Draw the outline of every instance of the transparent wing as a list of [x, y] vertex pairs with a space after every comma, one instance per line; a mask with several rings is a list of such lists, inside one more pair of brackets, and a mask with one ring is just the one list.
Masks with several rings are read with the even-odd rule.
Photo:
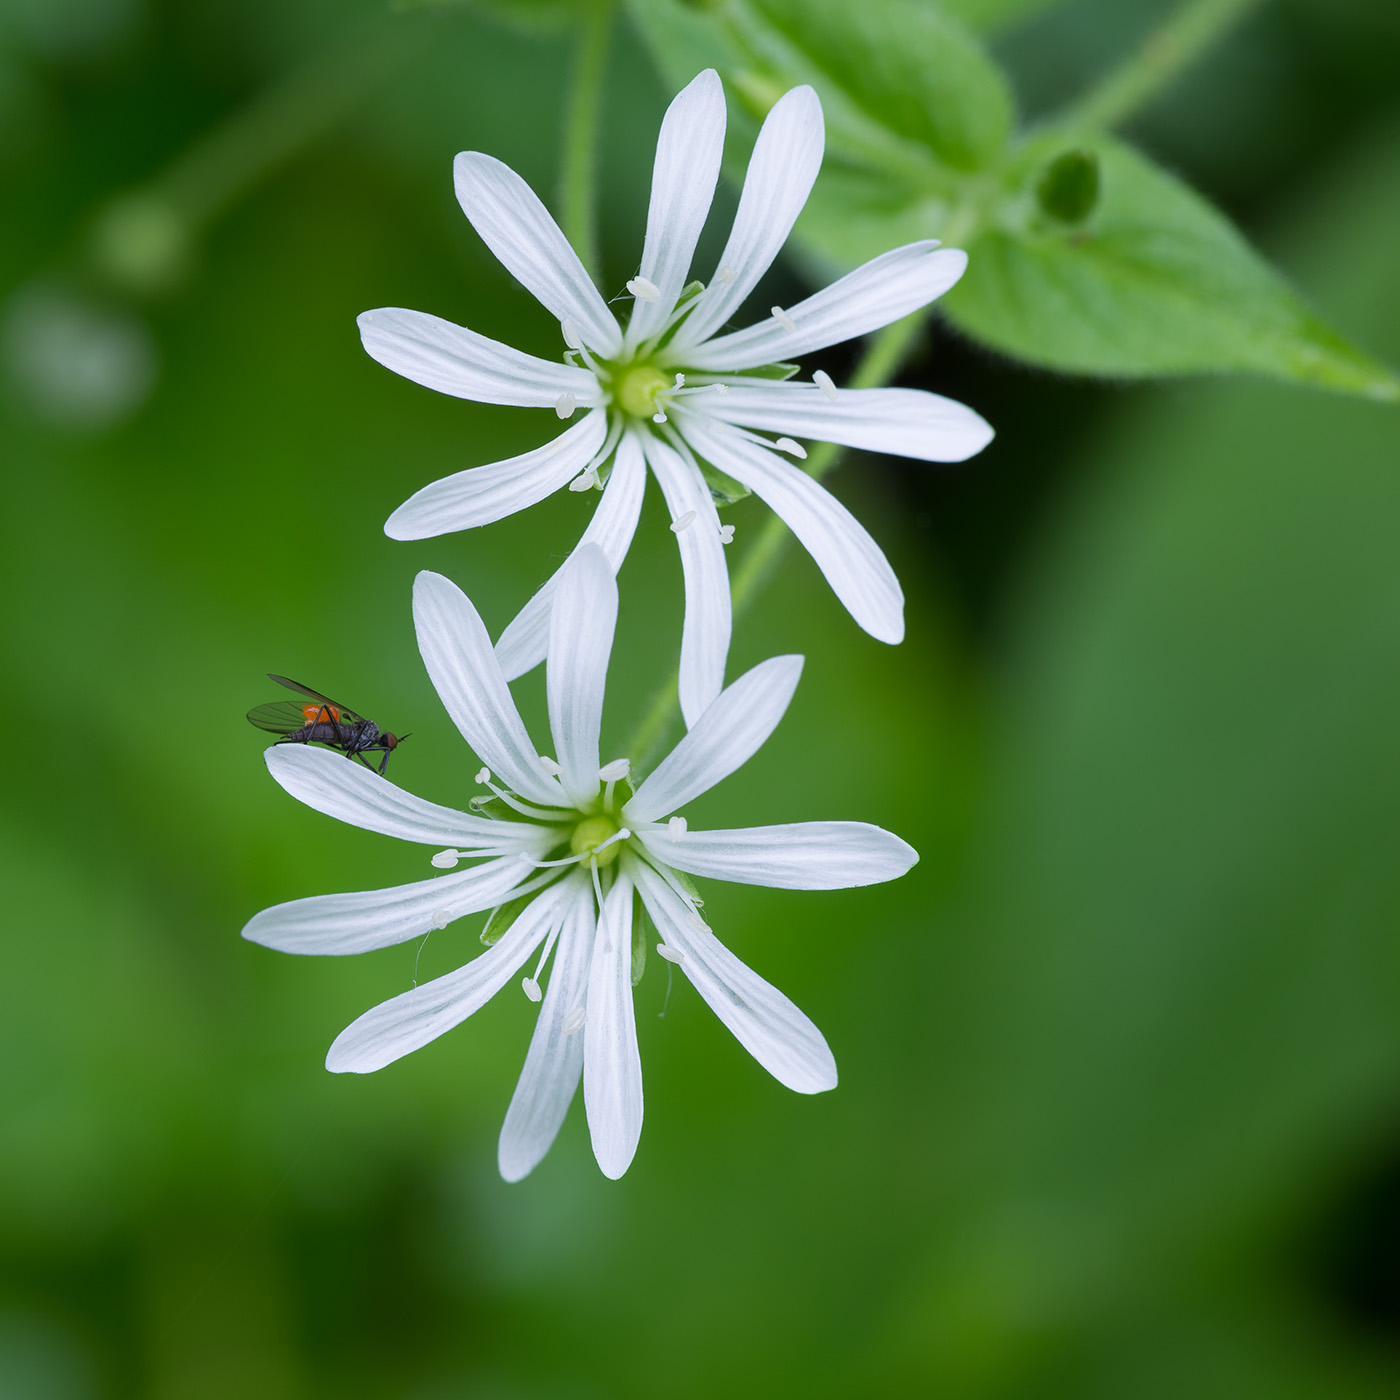
[[258, 728], [274, 734], [287, 734], [302, 728], [307, 722], [300, 704], [289, 700], [272, 702], [255, 707], [246, 713], [248, 721]]
[[287, 677], [268, 673], [268, 678], [273, 681], [321, 703], [334, 706], [340, 710], [342, 721], [355, 721], [363, 718], [341, 702], [334, 700], [327, 696]]

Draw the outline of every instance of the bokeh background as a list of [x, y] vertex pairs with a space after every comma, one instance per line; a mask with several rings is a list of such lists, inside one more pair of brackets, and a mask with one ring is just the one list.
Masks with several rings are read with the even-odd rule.
[[[558, 330], [486, 255], [452, 200], [451, 155], [484, 148], [553, 191], [570, 44], [538, 6], [400, 10], [319, 0], [6, 0], [0, 11], [0, 343], [4, 636], [0, 866], [0, 1395], [18, 1400], [492, 1400], [785, 1394], [1120, 1400], [1385, 1397], [1400, 1393], [1400, 427], [1396, 409], [1249, 381], [1098, 385], [1019, 370], [934, 327], [902, 379], [964, 398], [1000, 429], [992, 448], [961, 468], [852, 457], [831, 480], [890, 553], [909, 593], [909, 640], [888, 650], [857, 631], [799, 552], [740, 628], [731, 672], [782, 649], [809, 655], [795, 706], [762, 755], [693, 812], [722, 823], [861, 817], [905, 834], [924, 858], [898, 885], [825, 895], [713, 888], [707, 913], [721, 935], [823, 1026], [843, 1071], [839, 1090], [812, 1100], [783, 1092], [654, 959], [636, 994], [649, 1110], [638, 1160], [618, 1184], [598, 1174], [577, 1105], [552, 1155], [520, 1186], [496, 1177], [495, 1138], [529, 1036], [530, 1006], [508, 993], [435, 1045], [369, 1078], [327, 1076], [324, 1048], [364, 1008], [476, 951], [475, 926], [355, 960], [291, 960], [240, 941], [241, 923], [269, 902], [426, 876], [425, 856], [303, 810], [268, 780], [244, 709], [269, 698], [268, 669], [300, 676], [413, 738], [393, 759], [395, 780], [437, 801], [463, 802], [475, 765], [440, 711], [413, 646], [408, 586], [420, 567], [448, 572], [501, 627], [574, 541], [586, 503], [574, 495], [475, 534], [403, 546], [380, 534], [387, 512], [429, 479], [539, 442], [538, 416], [441, 398], [384, 372], [360, 351], [352, 318], [373, 305], [417, 306], [551, 356]], [[1342, 330], [1383, 358], [1400, 359], [1400, 35], [1393, 0], [1277, 0], [1138, 121], [1131, 134], [1224, 206]], [[1026, 10], [996, 41], [1031, 115], [1065, 100], [1152, 24], [1159, 0], [1073, 0]], [[607, 282], [619, 289], [638, 258], [654, 132], [667, 95], [624, 17], [614, 33], [601, 152]], [[680, 591], [665, 511], [651, 495], [626, 572], [606, 746], [619, 750], [677, 653]], [[762, 306], [800, 295], [799, 271], [779, 266]], [[740, 552], [764, 518], [749, 501], [732, 513]], [[199, 218], [179, 226], [153, 193], [176, 191]], [[516, 687], [538, 714], [540, 677]]]

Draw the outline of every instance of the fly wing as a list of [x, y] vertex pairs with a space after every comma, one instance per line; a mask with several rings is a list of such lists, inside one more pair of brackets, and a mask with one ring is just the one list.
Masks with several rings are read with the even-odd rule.
[[362, 718], [348, 707], [337, 701], [300, 683], [283, 676], [268, 673], [268, 678], [273, 681], [323, 704], [336, 707], [340, 712], [342, 721], [357, 721]]
[[295, 702], [288, 700], [272, 702], [255, 707], [247, 713], [247, 719], [255, 726], [270, 733], [281, 734], [292, 733], [306, 725], [307, 721], [303, 712], [303, 707]]

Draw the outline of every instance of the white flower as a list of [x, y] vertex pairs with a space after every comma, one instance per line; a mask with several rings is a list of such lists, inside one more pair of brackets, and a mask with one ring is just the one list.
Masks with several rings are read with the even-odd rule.
[[595, 1156], [608, 1177], [622, 1176], [634, 1156], [642, 1121], [642, 1089], [632, 1001], [634, 890], [660, 936], [659, 951], [682, 971], [740, 1042], [779, 1082], [806, 1094], [835, 1087], [836, 1065], [821, 1033], [791, 1002], [732, 955], [705, 925], [690, 875], [786, 888], [840, 888], [886, 881], [906, 872], [918, 855], [899, 838], [863, 822], [814, 822], [731, 830], [691, 830], [676, 811], [742, 765], [765, 741], [790, 703], [803, 658], [783, 655], [758, 665], [721, 693], [664, 761], [632, 792], [625, 759], [600, 765], [599, 737], [605, 681], [617, 613], [617, 586], [602, 551], [586, 546], [561, 574], [548, 635], [546, 685], [556, 759], [546, 765], [527, 734], [482, 621], [468, 598], [446, 578], [424, 571], [414, 585], [415, 624], [426, 668], [448, 712], [485, 768], [478, 775], [493, 791], [473, 816], [421, 800], [328, 749], [275, 745], [265, 756], [272, 775], [293, 797], [341, 821], [440, 848], [433, 865], [452, 867], [462, 855], [479, 862], [465, 870], [392, 889], [305, 898], [264, 910], [244, 927], [245, 938], [288, 953], [349, 954], [417, 939], [470, 913], [498, 909], [486, 935], [515, 916], [489, 949], [456, 971], [393, 998], [358, 1018], [334, 1041], [326, 1062], [331, 1071], [371, 1072], [422, 1046], [468, 1017], [540, 955], [522, 982], [525, 995], [538, 1002], [546, 965], [554, 958], [528, 1054], [501, 1133], [498, 1164], [506, 1180], [521, 1179], [540, 1161], [556, 1136], [581, 1077]]
[[[895, 643], [903, 637], [903, 598], [897, 579], [878, 546], [840, 503], [773, 448], [806, 456], [795, 436], [930, 461], [961, 461], [986, 446], [992, 431], [975, 412], [944, 397], [907, 389], [840, 390], [819, 370], [809, 383], [782, 379], [798, 356], [877, 330], [931, 302], [958, 281], [967, 254], [925, 240], [885, 253], [793, 307], [778, 307], [749, 329], [718, 335], [776, 257], [807, 198], [821, 162], [825, 134], [819, 100], [811, 87], [795, 87], [774, 104], [757, 139], [730, 238], [707, 287], [685, 281], [717, 183], [725, 130], [725, 103], [718, 75], [706, 70], [674, 99], [661, 125], [640, 274], [627, 284], [633, 307], [624, 330], [545, 207], [519, 176], [489, 155], [469, 151], [455, 158], [456, 194], [470, 222], [500, 262], [559, 320], [568, 351], [562, 364], [549, 363], [430, 315], [397, 308], [366, 312], [359, 322], [365, 348], [379, 363], [431, 389], [480, 402], [541, 407], [566, 420], [583, 415], [551, 443], [516, 458], [459, 472], [425, 487], [391, 515], [384, 529], [395, 539], [417, 539], [487, 524], [532, 505], [565, 485], [605, 492], [580, 542], [599, 545], [615, 574], [635, 533], [648, 464], [657, 479], [678, 537], [686, 594], [679, 695], [687, 725], [694, 722], [722, 689], [730, 632], [730, 598], [720, 525], [706, 469], [723, 473], [767, 502], [800, 539], [858, 625], [880, 640]], [[544, 659], [555, 574], [504, 632], [497, 647], [505, 675], [512, 680]]]

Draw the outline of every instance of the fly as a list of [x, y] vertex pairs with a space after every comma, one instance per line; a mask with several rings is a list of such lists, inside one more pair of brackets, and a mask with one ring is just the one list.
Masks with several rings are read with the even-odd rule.
[[369, 767], [365, 753], [381, 752], [383, 756], [376, 771], [383, 776], [389, 755], [407, 735], [400, 738], [389, 732], [381, 731], [375, 722], [364, 718], [342, 704], [286, 677], [269, 673], [269, 679], [310, 699], [310, 703], [299, 704], [290, 700], [276, 701], [257, 706], [247, 713], [248, 721], [264, 731], [280, 735], [277, 743], [318, 743], [337, 750]]

